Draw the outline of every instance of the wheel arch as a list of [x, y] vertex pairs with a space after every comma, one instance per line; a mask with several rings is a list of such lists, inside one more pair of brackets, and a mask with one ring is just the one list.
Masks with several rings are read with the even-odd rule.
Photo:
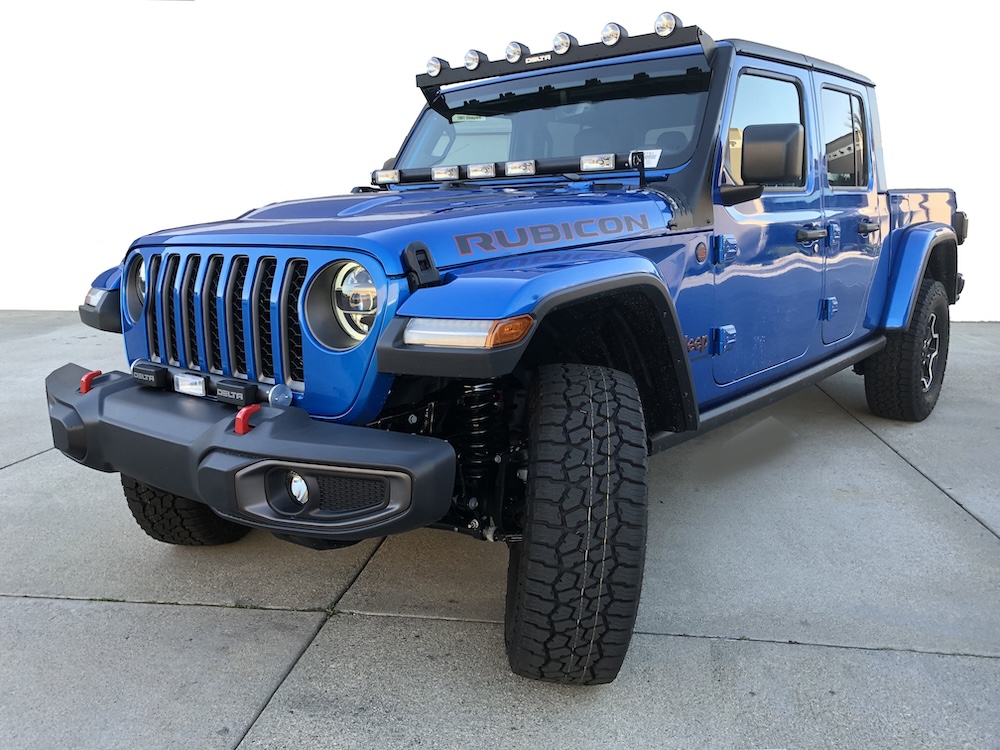
[[957, 253], [958, 239], [954, 230], [950, 225], [934, 222], [929, 222], [906, 228], [897, 243], [892, 271], [890, 276], [887, 302], [881, 323], [882, 328], [888, 330], [903, 330], [909, 325], [923, 278], [931, 278], [939, 281], [944, 285], [950, 305], [957, 301], [960, 290], [960, 284], [957, 266]]
[[533, 369], [543, 365], [569, 362], [609, 367], [632, 375], [639, 389], [649, 434], [665, 431], [676, 432], [698, 429], [698, 413], [690, 367], [673, 303], [662, 284], [650, 280], [620, 279], [618, 283], [568, 291], [551, 300], [537, 323], [535, 332], [518, 363], [518, 369]]

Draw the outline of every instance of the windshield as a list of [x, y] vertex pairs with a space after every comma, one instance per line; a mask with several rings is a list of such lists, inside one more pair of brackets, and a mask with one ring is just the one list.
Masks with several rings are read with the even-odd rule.
[[496, 81], [442, 93], [432, 108], [424, 111], [395, 166], [400, 170], [526, 160], [578, 160], [582, 156], [612, 153], [626, 156], [633, 151], [646, 151], [646, 168], [668, 168], [680, 166], [691, 156], [701, 124], [711, 75], [703, 57], [685, 56], [606, 65], [598, 68], [556, 72], [521, 79]]

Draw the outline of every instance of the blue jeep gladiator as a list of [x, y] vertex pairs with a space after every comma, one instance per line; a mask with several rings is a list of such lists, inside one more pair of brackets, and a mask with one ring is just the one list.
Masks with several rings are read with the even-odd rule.
[[926, 419], [940, 396], [949, 345], [949, 309], [964, 287], [955, 256], [969, 225], [951, 190], [888, 190], [873, 83], [857, 73], [807, 56], [740, 40], [718, 41], [664, 12], [651, 33], [632, 37], [612, 22], [591, 45], [563, 33], [540, 55], [513, 41], [498, 61], [472, 49], [458, 67], [434, 57], [416, 81], [427, 102], [397, 155], [352, 194], [269, 205], [232, 220], [153, 233], [134, 242], [119, 266], [99, 275], [80, 310], [84, 323], [123, 335], [130, 371], [102, 373], [68, 363], [46, 380], [54, 444], [86, 467], [120, 473], [127, 504], [145, 533], [168, 544], [199, 545], [233, 542], [253, 527], [320, 550], [423, 527], [446, 529], [510, 546], [504, 641], [514, 673], [548, 681], [589, 685], [614, 680], [629, 646], [640, 595], [646, 539], [648, 456], [850, 366], [863, 377], [868, 404], [877, 416], [913, 421]]

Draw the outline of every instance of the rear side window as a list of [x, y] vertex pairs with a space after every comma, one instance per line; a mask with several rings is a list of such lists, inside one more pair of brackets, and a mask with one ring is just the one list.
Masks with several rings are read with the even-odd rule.
[[800, 86], [791, 81], [752, 74], [744, 74], [739, 79], [728, 131], [725, 153], [726, 178], [736, 185], [744, 184], [741, 175], [743, 131], [747, 125], [799, 123], [805, 127]]
[[863, 103], [860, 96], [842, 91], [824, 88], [822, 92], [822, 118], [828, 181], [830, 186], [836, 188], [867, 187], [869, 180], [869, 166], [864, 135], [866, 131]]

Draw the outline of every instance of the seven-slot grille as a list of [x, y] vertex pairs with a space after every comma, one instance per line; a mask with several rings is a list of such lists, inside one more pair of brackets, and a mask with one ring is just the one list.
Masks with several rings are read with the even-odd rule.
[[147, 330], [151, 360], [190, 369], [269, 383], [283, 382], [297, 390], [303, 390], [304, 376], [301, 326], [298, 313], [307, 273], [307, 262], [295, 258], [282, 265], [272, 255], [253, 259], [245, 255], [228, 258], [221, 255], [196, 253], [185, 255], [167, 254], [151, 258], [148, 274]]

